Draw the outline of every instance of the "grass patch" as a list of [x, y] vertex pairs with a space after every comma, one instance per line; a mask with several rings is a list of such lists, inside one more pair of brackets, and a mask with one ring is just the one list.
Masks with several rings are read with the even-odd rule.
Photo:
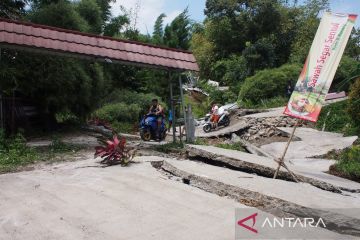
[[179, 142], [174, 142], [176, 143], [171, 142], [173, 143], [169, 143], [161, 145], [156, 146], [155, 149], [157, 151], [165, 153], [177, 152], [181, 151], [184, 147], [184, 144]]
[[207, 139], [201, 138], [196, 138], [194, 142], [191, 144], [198, 145], [208, 145], [207, 141], [205, 140]]
[[340, 154], [339, 159], [335, 165], [331, 166], [330, 171], [330, 173], [332, 173], [335, 175], [341, 176], [346, 178], [360, 182], [360, 146], [352, 146], [352, 147], [345, 150]]
[[0, 129], [0, 173], [10, 172], [16, 170], [18, 167], [27, 165], [35, 162], [39, 158], [39, 154], [34, 148], [30, 148], [26, 146], [24, 137], [20, 133], [6, 140], [2, 131]]
[[80, 150], [81, 148], [82, 147], [72, 144], [66, 143], [62, 141], [57, 137], [55, 137], [57, 136], [53, 137], [51, 145], [49, 147], [50, 152], [55, 153], [62, 153], [75, 152]]
[[39, 149], [27, 146], [25, 138], [21, 134], [17, 134], [14, 136], [6, 139], [3, 133], [0, 129], [0, 173], [13, 172], [21, 168], [39, 161], [50, 161], [55, 158], [58, 154], [65, 153], [80, 151], [80, 147], [68, 144], [62, 142], [58, 139], [54, 138], [51, 145], [45, 149]]
[[134, 133], [135, 127], [135, 123], [119, 122], [116, 121], [111, 124], [111, 125], [114, 130], [119, 133], [127, 133], [129, 134]]
[[263, 99], [261, 100], [257, 103], [251, 102], [253, 101], [244, 100], [239, 102], [239, 106], [243, 107], [241, 108], [258, 109], [266, 109], [270, 108], [281, 107], [286, 105], [289, 99], [281, 96], [279, 96], [269, 99]]
[[356, 126], [353, 122], [347, 111], [347, 107], [348, 101], [344, 101], [333, 103], [322, 108], [322, 110], [316, 125], [316, 128], [320, 130], [324, 129], [326, 131], [342, 133], [346, 136], [353, 135], [360, 136], [360, 126]]
[[239, 143], [231, 143], [233, 144], [225, 143], [221, 143], [214, 145], [217, 147], [226, 149], [235, 150], [239, 151], [246, 152], [246, 151], [242, 144], [238, 142]]

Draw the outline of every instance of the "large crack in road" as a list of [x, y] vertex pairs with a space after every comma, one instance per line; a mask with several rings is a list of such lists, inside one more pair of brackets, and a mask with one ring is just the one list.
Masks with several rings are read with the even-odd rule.
[[175, 167], [171, 164], [165, 161], [155, 161], [150, 164], [154, 167], [167, 176], [175, 176], [181, 179], [183, 183], [223, 197], [228, 197], [248, 206], [257, 208], [278, 217], [286, 217], [313, 218], [317, 219], [322, 218], [326, 223], [326, 229], [337, 233], [350, 235], [360, 237], [360, 220], [345, 215], [323, 210], [306, 207], [278, 198], [269, 196], [258, 192], [252, 191], [228, 184], [223, 183], [209, 178], [188, 173]]

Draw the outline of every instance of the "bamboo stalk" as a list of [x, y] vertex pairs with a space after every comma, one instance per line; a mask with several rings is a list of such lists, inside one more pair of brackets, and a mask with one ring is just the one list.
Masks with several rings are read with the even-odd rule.
[[296, 129], [299, 124], [300, 119], [297, 119], [297, 120], [294, 127], [293, 128], [291, 135], [287, 143], [283, 153], [281, 157], [278, 161], [278, 166], [276, 170], [273, 178], [276, 179], [277, 176], [281, 166], [283, 165], [284, 159], [290, 144], [294, 136]]

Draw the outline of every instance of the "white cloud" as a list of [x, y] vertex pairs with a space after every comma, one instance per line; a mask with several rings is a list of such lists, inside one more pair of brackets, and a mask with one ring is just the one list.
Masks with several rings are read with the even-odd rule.
[[140, 31], [140, 32], [145, 34], [149, 31], [150, 35], [153, 31], [153, 27], [157, 17], [162, 13], [164, 13], [168, 16], [164, 20], [164, 25], [170, 23], [182, 10], [176, 10], [169, 13], [165, 12], [165, 0], [116, 0], [116, 2], [112, 4], [112, 12], [113, 16], [119, 15], [120, 11], [120, 5], [124, 6], [127, 9], [135, 9], [137, 2], [139, 2], [140, 8], [138, 14], [137, 23], [137, 27]]

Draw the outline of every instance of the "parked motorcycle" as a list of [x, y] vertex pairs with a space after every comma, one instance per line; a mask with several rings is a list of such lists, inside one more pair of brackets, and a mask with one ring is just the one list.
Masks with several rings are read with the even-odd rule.
[[[217, 124], [217, 127], [223, 126], [225, 127], [229, 126], [230, 122], [229, 112], [225, 111], [224, 112], [221, 116]], [[212, 122], [211, 122], [209, 117], [207, 121], [204, 125], [203, 128], [204, 132], [208, 133], [216, 128]]]
[[160, 140], [160, 141], [164, 140], [166, 136], [167, 130], [165, 122], [165, 120], [163, 117], [160, 127], [160, 134], [159, 139], [157, 137], [156, 130], [157, 132], [157, 117], [159, 116], [152, 114], [148, 114], [143, 117], [140, 123], [140, 136], [142, 140], [147, 141], [154, 140]]

